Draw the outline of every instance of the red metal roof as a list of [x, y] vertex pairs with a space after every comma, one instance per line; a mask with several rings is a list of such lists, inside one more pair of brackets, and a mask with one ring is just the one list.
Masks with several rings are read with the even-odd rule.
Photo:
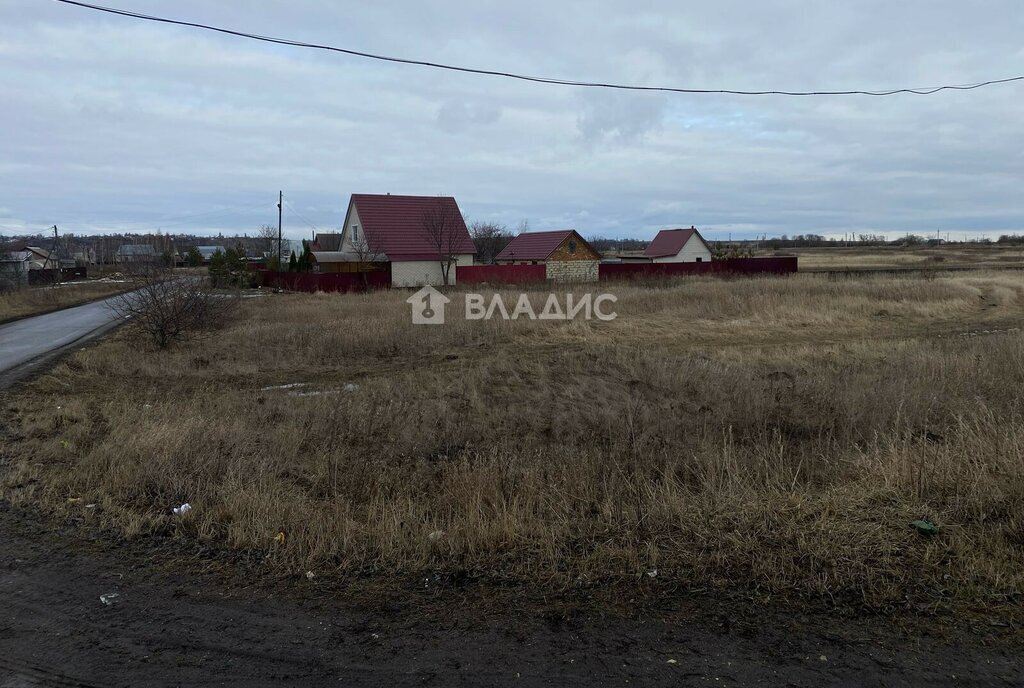
[[687, 229], [670, 229], [660, 230], [654, 239], [643, 252], [644, 257], [653, 258], [677, 255], [694, 234], [703, 242], [702, 238], [694, 227]]
[[455, 254], [475, 254], [476, 250], [454, 197], [409, 196], [364, 194], [352, 194], [350, 204], [357, 209], [362, 231], [373, 250], [383, 253], [392, 261], [411, 260], [437, 260], [441, 257], [438, 252], [438, 244], [423, 227], [424, 218], [433, 213], [443, 212], [451, 218], [451, 233], [442, 241], [445, 254], [450, 244]]
[[333, 252], [341, 250], [343, 234], [339, 233], [317, 233], [311, 246], [311, 250], [318, 251], [329, 251]]
[[562, 243], [566, 238], [575, 233], [572, 229], [535, 232], [525, 232], [520, 234], [507, 244], [505, 248], [496, 256], [494, 260], [546, 260]]

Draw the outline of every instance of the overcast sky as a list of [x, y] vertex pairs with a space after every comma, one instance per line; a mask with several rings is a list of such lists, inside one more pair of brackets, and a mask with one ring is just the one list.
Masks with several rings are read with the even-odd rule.
[[[467, 218], [544, 229], [575, 227], [585, 235], [649, 238], [660, 227], [696, 225], [714, 239], [725, 235], [875, 232], [999, 232], [1024, 230], [1024, 82], [925, 96], [798, 98], [632, 93], [542, 85], [375, 62], [105, 15], [46, 0], [0, 0], [0, 232], [41, 231], [56, 222], [64, 231], [254, 232], [261, 223], [276, 224], [276, 193], [285, 190], [285, 233], [296, 238], [340, 226], [350, 193], [454, 194]], [[964, 83], [1024, 74], [1024, 9], [1018, 0], [899, 0], [808, 3], [804, 0], [722, 0], [698, 3], [673, 0], [483, 0], [339, 2], [103, 0], [116, 7], [369, 52], [561, 78], [700, 88], [867, 89]]]

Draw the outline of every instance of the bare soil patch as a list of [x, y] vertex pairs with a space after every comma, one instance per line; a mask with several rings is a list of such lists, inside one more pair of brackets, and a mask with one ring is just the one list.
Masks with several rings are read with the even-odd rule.
[[496, 611], [485, 592], [450, 588], [368, 596], [358, 589], [323, 589], [317, 580], [282, 584], [257, 562], [234, 558], [230, 567], [214, 571], [201, 562], [210, 554], [173, 538], [126, 541], [38, 520], [38, 515], [0, 503], [0, 590], [5, 604], [0, 671], [2, 685], [134, 686], [229, 685], [262, 686], [441, 686], [644, 685], [648, 686], [735, 685], [847, 686], [1017, 685], [1024, 679], [1019, 640], [1007, 627], [965, 622], [937, 633], [919, 627], [907, 630], [881, 619], [863, 619], [779, 610], [706, 596], [677, 601], [658, 612], [641, 615], [610, 615], [558, 600], [527, 599], [513, 613]]

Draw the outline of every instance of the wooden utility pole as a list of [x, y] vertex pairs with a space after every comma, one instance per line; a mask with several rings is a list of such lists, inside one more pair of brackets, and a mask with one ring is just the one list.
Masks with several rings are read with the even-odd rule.
[[277, 274], [276, 285], [277, 291], [280, 291], [280, 275], [282, 267], [282, 223], [283, 201], [283, 191], [279, 191], [279, 196], [278, 209], [279, 213], [278, 234], [277, 255], [278, 259], [277, 268]]
[[52, 249], [50, 253], [49, 260], [53, 260], [55, 264], [54, 280], [54, 284], [57, 285], [61, 284], [61, 270], [60, 259], [58, 251], [59, 245], [58, 227], [54, 224], [53, 228], [54, 238]]

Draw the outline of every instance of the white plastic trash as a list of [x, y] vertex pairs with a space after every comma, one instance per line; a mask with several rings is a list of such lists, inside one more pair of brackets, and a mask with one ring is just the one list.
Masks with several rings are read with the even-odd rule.
[[192, 508], [189, 503], [183, 503], [181, 506], [172, 508], [173, 513], [178, 516], [183, 516], [189, 512]]

